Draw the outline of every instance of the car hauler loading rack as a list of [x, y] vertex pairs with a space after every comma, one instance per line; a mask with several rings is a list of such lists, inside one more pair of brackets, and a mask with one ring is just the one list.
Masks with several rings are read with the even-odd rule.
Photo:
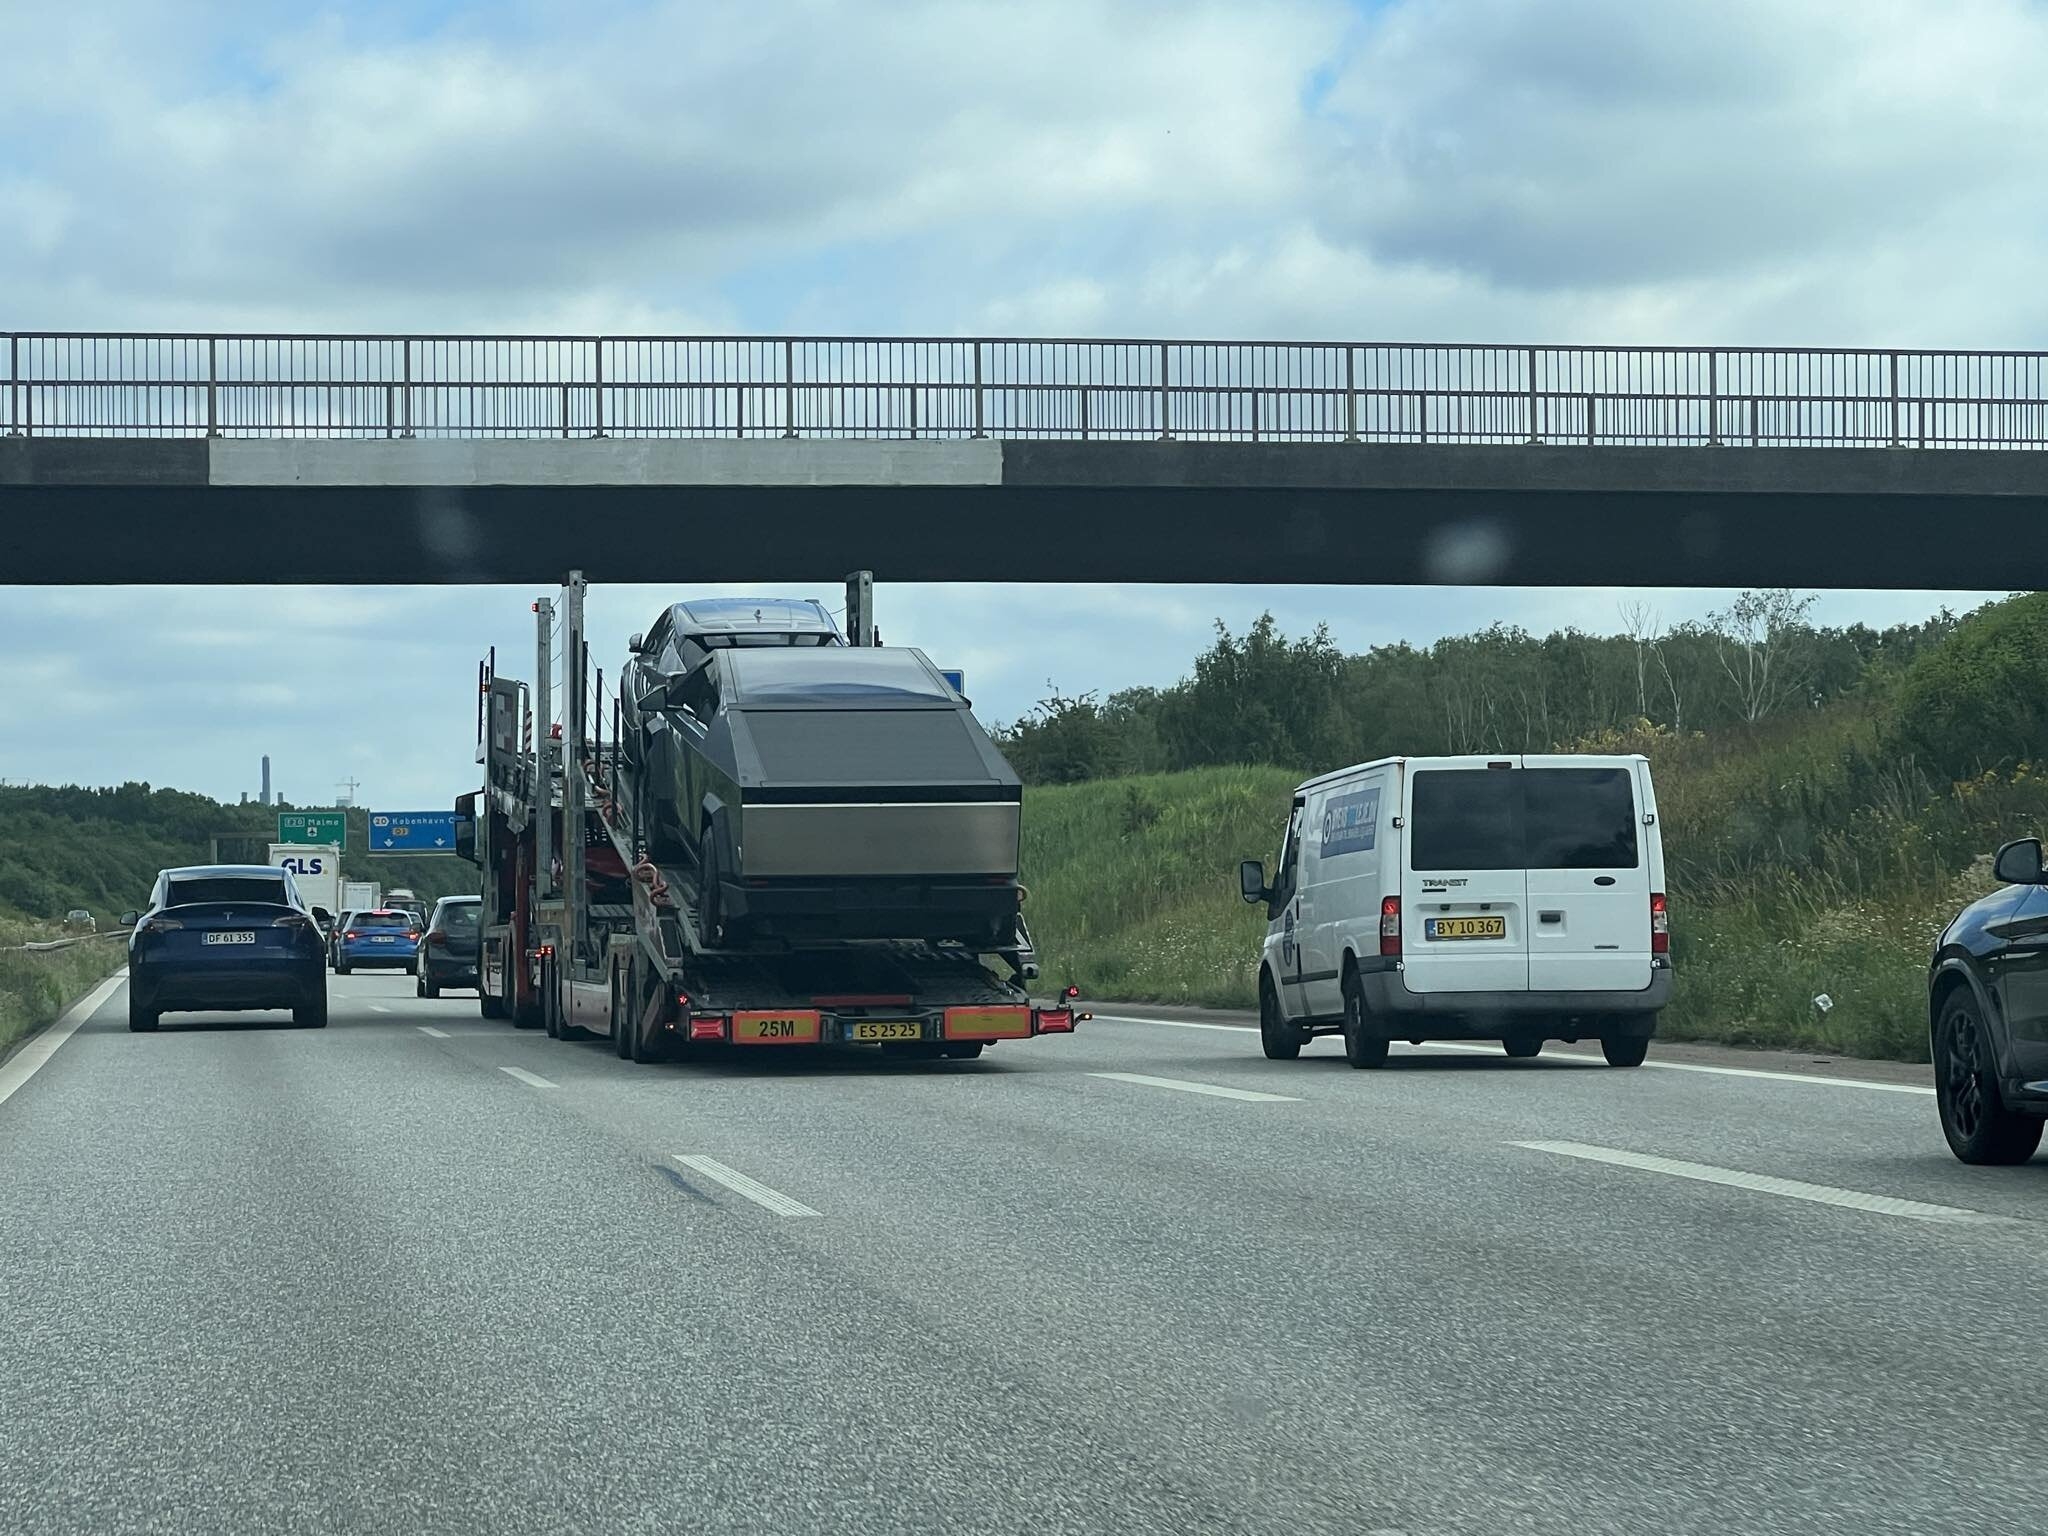
[[[805, 863], [802, 879], [782, 882], [749, 874], [734, 830], [715, 840], [710, 816], [693, 848], [663, 845], [663, 863], [648, 857], [660, 795], [672, 794], [673, 762], [654, 761], [637, 737], [620, 750], [621, 721], [664, 706], [654, 694], [606, 709], [603, 672], [589, 668], [582, 575], [572, 572], [559, 598], [536, 601], [537, 685], [498, 675], [494, 654], [479, 665], [479, 748], [484, 787], [458, 801], [458, 850], [482, 868], [481, 1012], [563, 1038], [610, 1037], [619, 1056], [645, 1062], [696, 1045], [872, 1044], [903, 1055], [972, 1057], [994, 1042], [1073, 1031], [1071, 995], [1041, 1006], [1026, 989], [1038, 972], [1021, 914], [990, 899], [1022, 888], [989, 857], [987, 828], [999, 820], [987, 810], [948, 821], [929, 810], [941, 792], [921, 785], [912, 814], [839, 795], [815, 822], [834, 841], [831, 858]], [[874, 810], [885, 841], [902, 827], [965, 827], [977, 845], [971, 856], [941, 847], [923, 856], [949, 872], [945, 879], [815, 873], [843, 867], [860, 810]], [[961, 907], [929, 899], [934, 885], [951, 892], [964, 879], [981, 883], [977, 912], [998, 911], [985, 932], [955, 935], [932, 931], [930, 912]], [[869, 577], [849, 579], [850, 630], [857, 641], [874, 634], [865, 617]], [[948, 694], [914, 722], [921, 743], [940, 727], [933, 716], [966, 712], [965, 701]], [[791, 860], [787, 791], [775, 804], [778, 858]], [[562, 640], [562, 725], [552, 726], [557, 616]], [[919, 652], [894, 651], [896, 667], [940, 677]], [[878, 931], [875, 910], [905, 912], [905, 934]], [[777, 732], [803, 731], [805, 714], [781, 704]], [[755, 895], [771, 917], [747, 924], [731, 920]], [[990, 746], [984, 754], [1013, 788], [1016, 780]], [[675, 693], [702, 683], [695, 670], [675, 680]], [[827, 920], [836, 908], [860, 915], [842, 924]], [[618, 675], [645, 678], [646, 664]]]

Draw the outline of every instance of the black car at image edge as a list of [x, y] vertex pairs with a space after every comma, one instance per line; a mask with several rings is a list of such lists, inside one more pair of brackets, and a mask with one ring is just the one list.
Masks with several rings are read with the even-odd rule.
[[1952, 1152], [1967, 1164], [2017, 1164], [2031, 1157], [2041, 1141], [2048, 1112], [2048, 870], [2044, 870], [2042, 840], [2030, 837], [2002, 845], [1993, 863], [2001, 888], [1964, 908], [1938, 937], [1930, 969], [1929, 1011], [1930, 1049], [1940, 1123]]

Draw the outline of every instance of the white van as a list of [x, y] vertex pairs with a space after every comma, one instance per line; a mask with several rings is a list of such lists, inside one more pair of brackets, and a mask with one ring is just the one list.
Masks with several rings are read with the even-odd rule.
[[1241, 865], [1241, 892], [1247, 902], [1265, 902], [1269, 917], [1259, 979], [1262, 1042], [1267, 1057], [1291, 1060], [1314, 1035], [1341, 1032], [1353, 1067], [1381, 1065], [1392, 1039], [1499, 1039], [1511, 1057], [1534, 1057], [1547, 1039], [1599, 1038], [1610, 1065], [1639, 1066], [1672, 986], [1663, 852], [1649, 765], [1641, 755], [1505, 755], [1382, 759], [1313, 779], [1298, 787], [1272, 883], [1257, 860]]

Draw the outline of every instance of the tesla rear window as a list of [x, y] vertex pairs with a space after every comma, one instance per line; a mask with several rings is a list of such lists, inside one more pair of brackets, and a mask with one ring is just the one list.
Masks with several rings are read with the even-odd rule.
[[1571, 869], [1635, 868], [1638, 861], [1635, 805], [1629, 769], [1605, 768], [1425, 770], [1414, 774], [1410, 866], [1416, 870]]
[[170, 880], [167, 887], [166, 906], [177, 906], [205, 903], [264, 903], [288, 906], [289, 900], [283, 880], [255, 876], [218, 876]]

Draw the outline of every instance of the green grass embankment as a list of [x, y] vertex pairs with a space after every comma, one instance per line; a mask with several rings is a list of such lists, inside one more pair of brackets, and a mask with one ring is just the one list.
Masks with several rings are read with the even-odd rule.
[[0, 919], [0, 1058], [4, 1058], [20, 1039], [58, 1017], [63, 1011], [121, 965], [125, 958], [125, 940], [114, 935], [51, 951], [24, 951], [20, 946], [61, 936], [48, 927]]

